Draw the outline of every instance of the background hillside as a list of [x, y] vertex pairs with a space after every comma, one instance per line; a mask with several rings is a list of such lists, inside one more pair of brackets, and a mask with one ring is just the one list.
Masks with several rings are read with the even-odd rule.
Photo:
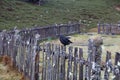
[[120, 19], [120, 13], [119, 11], [115, 9], [116, 5], [119, 5], [118, 0], [114, 1], [116, 0], [47, 0], [49, 1], [45, 4], [41, 6], [34, 4], [29, 3], [20, 1], [21, 0], [0, 0], [0, 30], [3, 29], [10, 29], [16, 26], [19, 28], [31, 27], [38, 26], [42, 26], [51, 25], [56, 23], [59, 24], [64, 23], [68, 23], [69, 21], [73, 22], [77, 22], [81, 20], [83, 22], [81, 23], [89, 24], [88, 27], [89, 28], [96, 27], [96, 23], [100, 21], [103, 22], [110, 22], [115, 23], [119, 21]]

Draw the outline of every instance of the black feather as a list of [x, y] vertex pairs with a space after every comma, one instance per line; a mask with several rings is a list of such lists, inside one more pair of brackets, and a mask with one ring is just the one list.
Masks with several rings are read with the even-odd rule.
[[69, 37], [65, 37], [67, 36], [60, 35], [59, 38], [60, 42], [65, 46], [70, 44], [71, 43], [73, 42], [69, 40], [71, 38]]

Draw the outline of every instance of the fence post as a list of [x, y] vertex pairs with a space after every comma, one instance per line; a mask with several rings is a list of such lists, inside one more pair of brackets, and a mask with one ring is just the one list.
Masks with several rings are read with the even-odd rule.
[[46, 64], [47, 66], [46, 62], [47, 58], [45, 51], [45, 44], [43, 44], [43, 53], [42, 51], [43, 56], [42, 59], [43, 57], [43, 62], [42, 75], [42, 80], [46, 80]]
[[61, 28], [59, 24], [57, 27], [58, 31], [58, 35], [62, 35], [59, 33], [61, 32], [60, 29]]
[[113, 80], [119, 80], [120, 78], [120, 53], [116, 52], [115, 61], [114, 74], [115, 76]]
[[104, 67], [106, 67], [104, 75], [104, 79], [107, 80], [109, 80], [109, 74], [112, 70], [111, 55], [111, 52], [107, 51], [106, 60], [106, 66]]
[[101, 46], [103, 43], [103, 39], [102, 41], [101, 37], [94, 37], [90, 39], [89, 38], [88, 50], [88, 54], [89, 52], [88, 57], [88, 75], [87, 80], [93, 79], [97, 80], [101, 80], [101, 71], [100, 73], [101, 69], [100, 71], [101, 57], [101, 55], [102, 51]]
[[109, 33], [109, 24], [106, 23], [105, 32], [108, 36]]
[[40, 37], [40, 35], [38, 34], [36, 34], [35, 37], [37, 41], [36, 44], [36, 50], [35, 63], [35, 80], [39, 80], [39, 62], [40, 58], [39, 57], [39, 50], [40, 52], [39, 45], [39, 41], [38, 41]]
[[61, 59], [60, 68], [60, 80], [65, 80], [65, 60], [66, 48], [65, 46], [61, 46], [61, 51], [60, 55]]
[[[33, 60], [32, 65], [32, 76], [31, 80], [39, 80], [39, 76], [38, 75], [40, 74], [35, 71], [39, 71], [39, 70], [40, 69], [36, 67], [38, 67], [38, 64], [35, 59], [36, 59], [36, 57], [37, 53], [36, 53], [39, 37], [40, 39], [40, 35], [39, 34], [35, 34], [34, 44], [33, 47], [34, 47], [33, 50], [32, 57], [33, 55], [32, 62]], [[37, 70], [35, 69], [39, 69]]]
[[2, 36], [3, 36], [2, 32], [0, 32], [0, 56], [2, 56], [2, 52], [3, 44]]
[[78, 56], [78, 49], [79, 48], [75, 47], [74, 54], [74, 62], [73, 75], [73, 80], [77, 80], [77, 70], [78, 66], [77, 68]]
[[78, 23], [78, 32], [80, 35], [81, 31], [81, 27], [80, 29], [81, 25], [80, 24], [82, 23]]
[[101, 30], [100, 26], [101, 28], [100, 23], [97, 24], [98, 28], [98, 34], [100, 34]]
[[56, 45], [55, 48], [56, 49], [55, 54], [55, 58], [56, 62], [54, 66], [56, 73], [55, 80], [59, 80], [59, 67], [60, 63], [59, 65], [60, 61], [59, 62], [60, 58], [60, 46], [58, 45]]
[[106, 33], [105, 32], [105, 24], [103, 22], [102, 27], [102, 34]]
[[46, 73], [46, 80], [51, 80], [52, 76], [52, 71], [51, 58], [51, 44], [49, 43], [46, 44], [46, 50], [47, 60], [47, 64], [46, 68], [47, 66]]
[[69, 52], [68, 61], [67, 74], [67, 80], [72, 80], [72, 62], [73, 54], [72, 56], [73, 49], [74, 48], [70, 46], [69, 49], [69, 50], [68, 54]]
[[5, 49], [6, 43], [6, 36], [5, 38], [6, 34], [6, 30], [5, 29], [2, 33], [2, 55], [6, 55], [8, 53], [5, 53], [5, 51], [6, 47]]
[[[83, 80], [83, 63], [85, 62], [81, 63], [80, 61], [79, 68], [79, 80]], [[82, 60], [83, 60], [83, 49], [81, 48], [79, 48], [79, 59]]]
[[17, 46], [17, 41], [19, 37], [19, 33], [18, 35], [19, 31], [20, 30], [16, 30], [15, 29], [14, 34], [11, 35], [15, 37], [12, 38], [14, 39], [13, 48], [13, 54], [12, 52], [13, 56], [12, 57], [14, 58], [12, 59], [13, 61], [13, 65], [15, 68], [16, 62], [17, 50], [18, 49]]

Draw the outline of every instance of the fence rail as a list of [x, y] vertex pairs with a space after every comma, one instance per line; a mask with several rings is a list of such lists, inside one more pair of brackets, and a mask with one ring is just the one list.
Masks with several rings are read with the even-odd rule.
[[30, 31], [40, 34], [40, 39], [43, 40], [41, 39], [46, 39], [50, 37], [58, 37], [60, 35], [67, 35], [71, 34], [80, 33], [82, 28], [81, 24], [79, 23], [74, 23], [70, 24], [71, 23], [67, 24], [63, 24], [57, 25], [58, 24], [54, 25], [41, 27], [32, 28], [28, 29], [25, 29], [21, 30], [21, 32]]
[[120, 34], [120, 24], [112, 24], [104, 23], [100, 23], [96, 26], [98, 26], [98, 33], [101, 34]]

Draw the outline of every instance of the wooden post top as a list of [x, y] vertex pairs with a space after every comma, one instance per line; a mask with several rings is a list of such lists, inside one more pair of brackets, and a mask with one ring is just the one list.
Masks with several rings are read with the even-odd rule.
[[96, 46], [97, 47], [102, 45], [103, 44], [103, 40], [101, 36], [92, 36], [90, 39], [91, 42], [92, 40], [93, 46]]

